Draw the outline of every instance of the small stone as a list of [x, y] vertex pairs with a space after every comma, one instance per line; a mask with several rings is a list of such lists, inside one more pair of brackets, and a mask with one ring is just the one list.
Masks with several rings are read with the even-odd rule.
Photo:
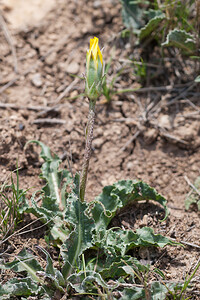
[[167, 115], [161, 115], [158, 120], [158, 122], [159, 126], [165, 128], [165, 129], [169, 129], [171, 128], [170, 119], [169, 121], [169, 116]]
[[187, 141], [191, 141], [194, 140], [198, 133], [198, 126], [196, 123], [187, 127], [186, 126], [182, 126], [178, 127], [177, 131], [177, 135], [181, 138]]
[[32, 76], [31, 80], [32, 84], [36, 87], [41, 87], [43, 84], [42, 80], [41, 75], [40, 73], [36, 73]]
[[50, 66], [54, 64], [56, 61], [56, 56], [57, 58], [56, 52], [52, 52], [49, 56], [47, 56], [45, 60], [46, 64]]
[[102, 144], [103, 144], [103, 141], [101, 136], [100, 138], [98, 138], [94, 139], [93, 143], [93, 147], [96, 149], [100, 149]]
[[65, 71], [68, 73], [73, 74], [77, 74], [79, 71], [79, 64], [77, 62], [73, 61], [68, 65], [67, 66]]
[[93, 4], [94, 9], [95, 8], [99, 8], [101, 6], [101, 2], [97, 0], [98, 1], [94, 1]]
[[20, 131], [22, 131], [24, 128], [25, 127], [23, 123], [19, 123], [19, 125], [18, 126]]
[[73, 98], [77, 96], [78, 95], [78, 91], [76, 90], [72, 91], [70, 94], [70, 98]]
[[134, 169], [134, 165], [133, 162], [130, 161], [128, 162], [126, 168], [127, 166], [127, 170], [129, 170], [129, 171]]
[[145, 143], [149, 145], [153, 143], [153, 141], [154, 143], [158, 135], [158, 131], [154, 128], [152, 128], [148, 129], [148, 130], [144, 132], [144, 139]]

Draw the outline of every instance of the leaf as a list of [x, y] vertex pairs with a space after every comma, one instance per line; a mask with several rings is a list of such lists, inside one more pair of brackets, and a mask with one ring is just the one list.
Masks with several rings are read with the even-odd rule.
[[71, 231], [70, 235], [63, 244], [61, 249], [61, 253], [65, 262], [63, 268], [62, 272], [65, 279], [70, 275], [75, 266], [78, 262], [78, 258], [84, 251], [92, 246], [92, 232], [94, 228], [94, 223], [92, 219], [90, 219], [86, 213], [88, 208], [88, 203], [79, 201], [79, 175], [77, 174], [75, 178], [75, 188], [73, 192], [69, 196], [64, 221], [70, 225]]
[[161, 204], [165, 211], [165, 216], [164, 221], [167, 217], [169, 213], [166, 204], [167, 202], [165, 198], [156, 192], [156, 190], [152, 188], [148, 185], [142, 181], [122, 180], [110, 186], [103, 187], [103, 192], [92, 202], [90, 203], [91, 209], [91, 213], [95, 221], [96, 231], [99, 236], [100, 237], [105, 234], [105, 230], [112, 219], [120, 209], [124, 207], [132, 202], [143, 200], [153, 200]]
[[121, 294], [122, 294], [121, 300], [123, 299], [124, 300], [139, 300], [146, 299], [145, 296], [145, 292], [143, 287], [135, 287], [137, 286], [130, 288], [125, 288]]
[[[34, 256], [26, 251], [26, 249], [23, 249], [14, 260], [14, 261], [10, 263], [6, 263], [0, 262], [0, 269], [10, 269], [16, 272], [21, 272], [26, 271], [30, 277], [28, 277], [28, 287], [27, 284], [27, 280], [23, 283], [22, 279], [16, 279], [13, 289], [12, 286], [13, 282], [9, 281], [3, 286], [2, 293], [5, 293], [5, 288], [8, 289], [10, 295], [24, 295], [22, 296], [30, 295], [37, 294], [42, 291], [50, 295], [57, 289], [64, 293], [64, 289], [61, 287], [67, 285], [61, 273], [53, 267], [53, 263], [51, 258], [47, 251], [43, 248], [39, 247], [45, 254], [47, 263], [46, 268], [46, 273], [42, 268], [37, 261]], [[31, 289], [31, 285], [38, 286], [36, 290]], [[9, 286], [12, 282], [11, 287]], [[45, 298], [48, 299], [53, 299], [51, 298]], [[49, 279], [47, 282], [47, 278]], [[19, 283], [22, 282], [22, 284]]]
[[[193, 189], [192, 188], [186, 197], [185, 200], [185, 209], [188, 210], [189, 210], [189, 209], [192, 204], [196, 204], [198, 208], [198, 211], [200, 211], [200, 197], [198, 193]], [[199, 191], [200, 191], [200, 176], [198, 177], [197, 177], [194, 183], [194, 187]]]
[[69, 233], [67, 229], [64, 226], [63, 219], [66, 208], [66, 204], [68, 196], [68, 194], [66, 191], [66, 187], [72, 184], [72, 178], [70, 174], [67, 170], [59, 170], [59, 166], [61, 161], [56, 154], [52, 155], [49, 147], [48, 147], [39, 141], [34, 140], [29, 142], [35, 143], [39, 145], [42, 149], [40, 155], [45, 161], [42, 167], [42, 171], [41, 178], [45, 179], [46, 183], [42, 190], [40, 197], [42, 199], [42, 203], [39, 207], [37, 204], [38, 201], [34, 201], [37, 193], [34, 193], [31, 199], [32, 206], [25, 209], [26, 213], [32, 213], [42, 220], [45, 224], [46, 221], [51, 229], [51, 234], [54, 240], [59, 244], [59, 241], [63, 242], [66, 238]]
[[164, 20], [166, 16], [165, 15], [162, 11], [156, 10], [150, 10], [149, 13], [149, 17], [151, 17], [147, 24], [142, 28], [139, 34], [140, 41], [147, 37], [153, 32], [160, 27], [160, 23]]
[[161, 282], [157, 281], [158, 282], [153, 282], [151, 285], [151, 299], [154, 300], [164, 300], [166, 299], [166, 295], [168, 292], [168, 291], [167, 287], [162, 284]]
[[31, 279], [32, 278], [26, 277], [28, 278], [22, 278], [16, 279], [18, 278], [13, 278], [3, 285], [0, 285], [0, 299], [2, 300], [7, 299], [11, 299], [11, 296], [25, 296], [27, 297], [31, 295], [39, 295], [43, 293], [44, 293], [44, 289]]
[[[181, 284], [180, 284], [173, 282], [167, 282], [164, 284], [163, 284], [159, 281], [153, 281], [149, 286], [149, 290], [151, 297], [150, 299], [153, 300], [164, 300], [169, 298], [166, 298], [170, 290], [173, 294], [174, 293], [176, 289], [181, 287]], [[122, 292], [122, 297], [119, 299], [128, 300], [137, 300], [146, 299], [145, 294], [145, 290], [143, 286], [139, 287], [134, 286], [130, 288], [124, 288], [124, 290]]]
[[0, 261], [0, 269], [10, 269], [16, 272], [20, 272], [25, 271], [29, 274], [34, 281], [42, 283], [44, 282], [37, 276], [37, 272], [39, 271], [43, 271], [43, 269], [42, 268], [33, 255], [26, 251], [26, 249], [22, 249], [15, 259], [11, 262], [7, 263], [3, 263], [3, 261]]
[[137, 235], [138, 233], [139, 239], [139, 243], [144, 244], [141, 246], [155, 246], [163, 248], [164, 247], [167, 245], [172, 245], [172, 246], [176, 245], [180, 245], [180, 243], [175, 242], [159, 234], [154, 234], [153, 229], [149, 227], [144, 227], [136, 230]]
[[196, 42], [194, 36], [190, 34], [183, 30], [175, 29], [173, 30], [171, 30], [168, 34], [165, 42], [161, 44], [163, 45], [161, 46], [173, 46], [179, 48], [186, 54], [191, 54], [195, 52], [196, 46]]
[[124, 256], [129, 250], [134, 248], [137, 247], [148, 247], [152, 246], [164, 248], [167, 245], [176, 245], [179, 243], [174, 242], [167, 238], [159, 234], [154, 234], [153, 229], [148, 227], [143, 227], [143, 228], [136, 230], [136, 233], [130, 230], [125, 230], [119, 229], [115, 231], [111, 229], [105, 232], [105, 236], [102, 240], [98, 240], [98, 234], [97, 237], [97, 241], [100, 247], [110, 253], [114, 256], [121, 255], [119, 256]]
[[151, 290], [151, 299], [154, 300], [165, 300], [167, 295], [169, 292], [170, 290], [173, 294], [176, 293], [177, 289], [180, 289], [182, 287], [182, 283], [172, 282], [167, 282], [164, 284], [163, 284], [159, 281], [154, 281], [153, 283], [152, 281], [150, 292]]
[[[58, 169], [61, 162], [61, 161], [57, 155], [55, 153], [52, 157], [51, 153], [50, 148], [41, 142], [39, 141], [33, 140], [28, 143], [35, 143], [40, 146], [42, 150], [41, 151], [40, 156], [43, 158], [45, 162], [42, 166], [42, 172], [41, 177], [46, 180], [47, 183], [43, 190], [46, 198], [50, 197], [53, 203], [53, 199], [56, 206], [52, 207], [52, 212], [56, 207], [56, 209], [60, 208], [60, 210], [62, 210], [66, 207], [65, 199], [61, 197], [63, 180], [64, 181], [65, 179], [64, 190], [66, 186], [66, 184], [70, 184], [72, 180], [70, 173], [66, 170], [60, 170]], [[43, 203], [44, 207], [45, 203]]]
[[123, 0], [122, 3], [123, 4], [122, 9], [122, 16], [123, 22], [127, 29], [131, 29], [136, 33], [138, 32], [139, 28], [141, 28], [144, 24], [143, 17], [144, 9], [140, 8], [140, 7], [137, 2], [138, 1]]
[[53, 239], [57, 247], [59, 247], [60, 242], [59, 242], [60, 240], [62, 244], [65, 240], [66, 240], [70, 233], [67, 227], [66, 227], [64, 222], [60, 217], [56, 216], [53, 221], [54, 222], [53, 227], [52, 227], [50, 232]]
[[96, 264], [97, 266], [97, 271], [100, 264], [99, 272], [104, 280], [107, 279], [111, 279], [125, 276], [130, 274], [129, 270], [125, 267], [130, 267], [135, 271], [144, 272], [144, 273], [148, 271], [149, 270], [149, 266], [144, 265], [139, 262], [135, 257], [127, 256], [129, 255], [119, 256], [113, 256], [109, 255], [107, 261], [105, 261], [103, 266], [101, 267], [100, 263]]
[[110, 290], [117, 288], [118, 284], [114, 285], [116, 286], [110, 285], [108, 285], [103, 279], [100, 274], [93, 271], [89, 271], [83, 272], [84, 271], [77, 273], [71, 275], [68, 279], [69, 283], [73, 289], [74, 288], [79, 294], [89, 292], [92, 288], [96, 288], [95, 287], [92, 282], [96, 282], [97, 284], [105, 289]]
[[195, 82], [199, 83], [200, 81], [200, 75], [199, 75], [195, 78]]
[[[52, 259], [47, 251], [41, 247], [38, 246], [41, 250], [46, 256], [46, 261], [47, 263], [45, 273], [45, 278], [49, 278], [53, 286], [63, 292], [64, 292], [64, 288], [63, 290], [62, 286], [66, 286], [66, 283], [63, 277], [61, 272], [58, 270], [54, 268]], [[48, 285], [50, 285], [50, 282], [48, 282]]]

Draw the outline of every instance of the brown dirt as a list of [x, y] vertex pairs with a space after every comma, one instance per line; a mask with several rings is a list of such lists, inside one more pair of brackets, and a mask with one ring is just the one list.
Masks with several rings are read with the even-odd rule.
[[[88, 103], [84, 97], [73, 98], [84, 91], [84, 81], [78, 78], [84, 73], [85, 63], [85, 56], [90, 37], [99, 36], [100, 45], [105, 47], [103, 54], [107, 63], [113, 53], [112, 72], [116, 74], [123, 65], [123, 70], [115, 84], [115, 88], [119, 89], [139, 86], [138, 80], [127, 61], [134, 48], [130, 42], [121, 38], [119, 33], [123, 28], [118, 1], [71, 1], [58, 0], [55, 5], [53, 0], [49, 6], [40, 7], [38, 1], [32, 3], [28, 9], [36, 11], [41, 10], [34, 24], [27, 18], [14, 20], [12, 16], [21, 8], [20, 14], [32, 13], [23, 6], [24, 1], [2, 1], [1, 8], [12, 40], [6, 41], [5, 30], [1, 29], [0, 34], [1, 43], [0, 48], [0, 130], [1, 134], [0, 155], [0, 165], [1, 183], [4, 183], [11, 171], [15, 169], [17, 159], [20, 170], [20, 185], [23, 189], [41, 186], [38, 176], [40, 172], [41, 161], [38, 156], [39, 149], [31, 145], [24, 149], [26, 142], [34, 139], [39, 140], [47, 145], [63, 159], [63, 165], [68, 166], [67, 158], [71, 159], [71, 167], [74, 173], [81, 170], [84, 148], [84, 129], [87, 121]], [[142, 204], [133, 208], [116, 219], [125, 227], [137, 228], [145, 225], [153, 227], [157, 232], [194, 245], [182, 247], [169, 247], [156, 253], [157, 265], [167, 274], [167, 279], [182, 280], [194, 267], [199, 257], [199, 247], [200, 226], [199, 213], [195, 211], [186, 212], [184, 208], [184, 199], [190, 188], [185, 179], [186, 175], [192, 183], [199, 175], [200, 165], [200, 111], [199, 94], [196, 86], [192, 86], [194, 64], [177, 56], [175, 61], [173, 55], [164, 65], [159, 64], [160, 56], [159, 49], [155, 48], [148, 53], [144, 53], [154, 67], [149, 67], [144, 87], [172, 85], [171, 89], [162, 91], [148, 90], [148, 91], [114, 95], [111, 103], [107, 105], [103, 96], [98, 103], [96, 111], [97, 116], [94, 133], [93, 151], [87, 189], [88, 201], [101, 192], [103, 186], [111, 184], [120, 179], [141, 179], [157, 189], [168, 201], [170, 215], [167, 221], [160, 225], [155, 206]], [[13, 255], [18, 253], [24, 244], [31, 245], [45, 243], [37, 231], [33, 234], [23, 236], [10, 242]], [[134, 55], [139, 56], [143, 51], [135, 46]], [[17, 65], [12, 50], [12, 43], [16, 51]], [[49, 123], [48, 118], [60, 123]], [[53, 111], [46, 109], [58, 105]], [[197, 285], [196, 291], [199, 296], [200, 291]], [[153, 102], [153, 108], [147, 112]], [[156, 256], [152, 251], [149, 256]], [[138, 132], [137, 136], [133, 137]]]

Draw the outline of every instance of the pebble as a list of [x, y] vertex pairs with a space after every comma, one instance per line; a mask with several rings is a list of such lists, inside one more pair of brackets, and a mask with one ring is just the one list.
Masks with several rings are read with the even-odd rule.
[[22, 131], [24, 128], [25, 127], [23, 123], [19, 123], [19, 125], [18, 126], [20, 131]]
[[159, 118], [159, 123], [158, 121], [159, 126], [164, 127], [166, 129], [170, 129], [171, 128], [170, 119], [169, 121], [169, 116], [167, 115], [161, 115]]
[[127, 167], [127, 171], [128, 169], [129, 171], [134, 169], [134, 163], [130, 161], [127, 163], [126, 169]]
[[152, 128], [148, 129], [148, 130], [144, 132], [144, 139], [145, 143], [149, 145], [153, 143], [153, 141], [154, 143], [158, 135], [158, 131], [154, 128]]
[[77, 62], [73, 61], [71, 63], [66, 66], [66, 70], [64, 70], [68, 73], [73, 74], [77, 74], [79, 71], [79, 64]]
[[98, 1], [94, 1], [93, 4], [94, 9], [95, 8], [99, 8], [101, 6], [101, 2], [97, 0]]
[[45, 60], [46, 64], [50, 66], [54, 64], [56, 60], [57, 55], [56, 52], [52, 52], [49, 56], [47, 56]]
[[32, 76], [31, 80], [32, 84], [36, 87], [41, 87], [43, 84], [42, 80], [41, 75], [40, 73], [36, 73]]

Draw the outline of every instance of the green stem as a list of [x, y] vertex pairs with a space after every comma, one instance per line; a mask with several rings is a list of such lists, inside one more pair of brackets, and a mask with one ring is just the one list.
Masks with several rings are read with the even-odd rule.
[[84, 159], [81, 176], [80, 181], [80, 199], [82, 202], [84, 201], [85, 193], [87, 178], [88, 171], [89, 165], [89, 161], [91, 156], [92, 148], [93, 132], [95, 116], [95, 108], [96, 100], [90, 100], [89, 104], [89, 108], [88, 121], [86, 131], [86, 141], [85, 150]]

